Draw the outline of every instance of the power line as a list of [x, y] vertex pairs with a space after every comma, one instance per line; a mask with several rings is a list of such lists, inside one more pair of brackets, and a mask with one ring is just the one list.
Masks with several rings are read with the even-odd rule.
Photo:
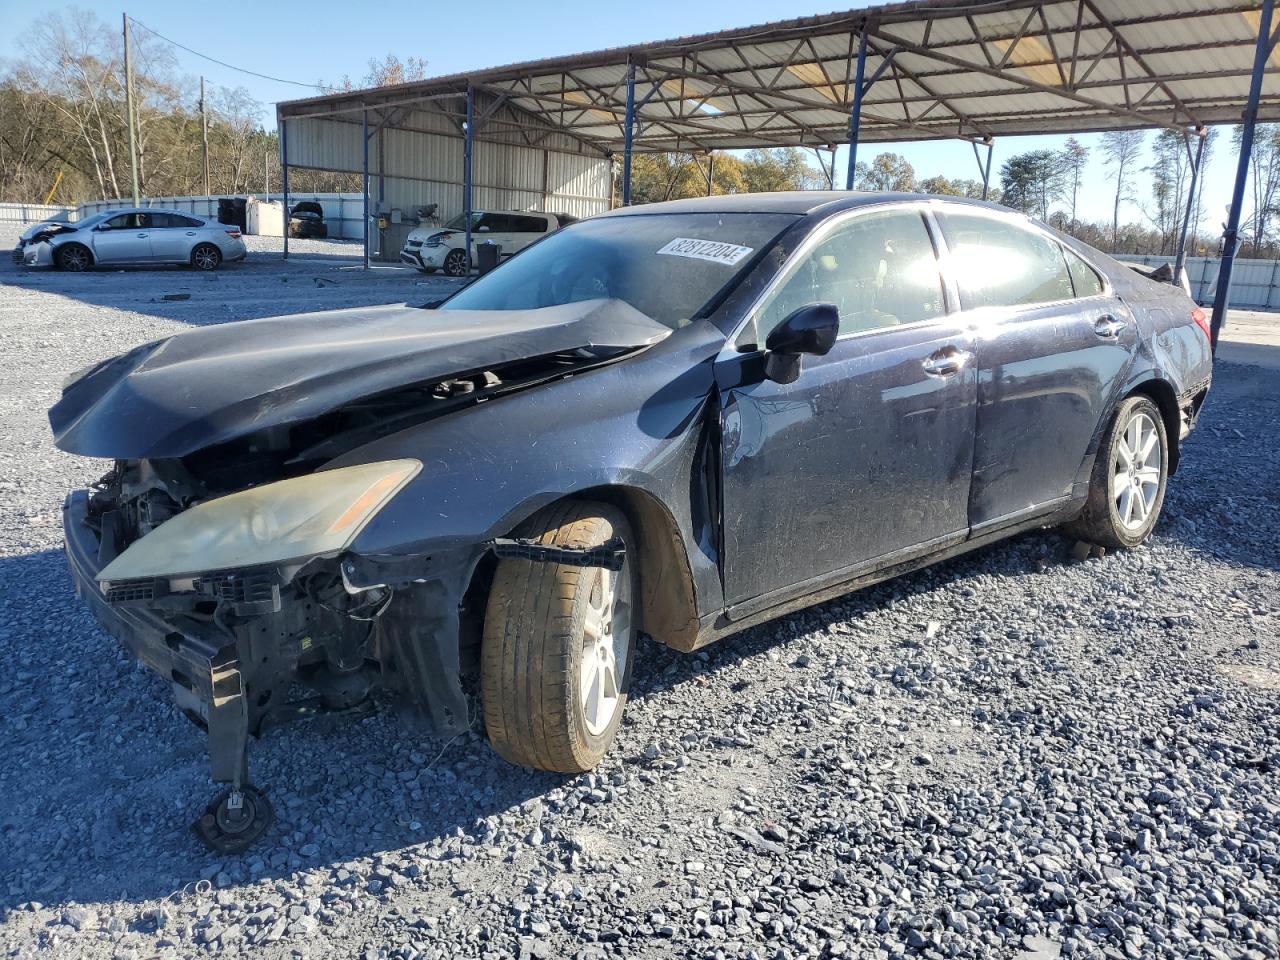
[[204, 54], [159, 33], [131, 16], [127, 18], [135, 25], [145, 30], [158, 38], [195, 56], [229, 69], [265, 80], [323, 91], [326, 89], [319, 84], [301, 82], [267, 75], [243, 68]]

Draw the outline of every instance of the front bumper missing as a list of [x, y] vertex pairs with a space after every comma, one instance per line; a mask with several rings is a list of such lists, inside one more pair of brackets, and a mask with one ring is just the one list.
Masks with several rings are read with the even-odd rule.
[[79, 490], [66, 497], [63, 520], [66, 553], [75, 589], [101, 626], [150, 669], [169, 682], [175, 702], [186, 715], [208, 730], [211, 776], [216, 781], [242, 785], [246, 780], [246, 746], [251, 720], [245, 679], [238, 654], [238, 639], [208, 622], [175, 615], [170, 621], [143, 607], [108, 603], [97, 583], [99, 540], [88, 523], [88, 494]]

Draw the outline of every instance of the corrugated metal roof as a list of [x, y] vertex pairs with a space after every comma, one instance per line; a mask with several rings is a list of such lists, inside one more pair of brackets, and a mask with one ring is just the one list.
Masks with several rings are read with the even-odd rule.
[[[823, 146], [847, 141], [857, 48], [864, 31], [868, 40], [867, 77], [882, 71], [863, 99], [860, 141], [875, 141], [1054, 133], [1140, 127], [1191, 127], [1239, 120], [1248, 88], [1261, 0], [991, 0], [918, 0], [452, 75], [406, 84], [282, 103], [278, 112], [285, 118], [330, 115], [431, 99], [443, 111], [459, 116], [467, 84], [502, 98], [504, 104], [604, 152], [622, 149], [628, 66], [636, 69], [637, 126], [634, 149], [649, 151], [704, 150], [786, 145]], [[1280, 55], [1277, 51], [1269, 63], [1260, 110], [1261, 119], [1280, 119]]]

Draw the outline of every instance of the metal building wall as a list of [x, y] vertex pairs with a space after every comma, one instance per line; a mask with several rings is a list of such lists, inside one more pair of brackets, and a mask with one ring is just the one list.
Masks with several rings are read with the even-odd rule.
[[[473, 208], [480, 209], [538, 210], [584, 217], [609, 210], [612, 183], [610, 159], [519, 111], [499, 105], [477, 129], [474, 157]], [[391, 224], [375, 244], [384, 259], [395, 259], [407, 233], [415, 226], [414, 209], [433, 203], [439, 204], [438, 216], [445, 221], [463, 211], [463, 138], [459, 123], [433, 103], [387, 109], [388, 122], [379, 128], [384, 115], [377, 110], [369, 110], [369, 186], [371, 211], [385, 213], [400, 209], [402, 223]], [[288, 119], [287, 140], [289, 166], [361, 173], [363, 161], [361, 113], [347, 112], [331, 116]], [[477, 96], [477, 114], [482, 114], [493, 102], [486, 96]]]

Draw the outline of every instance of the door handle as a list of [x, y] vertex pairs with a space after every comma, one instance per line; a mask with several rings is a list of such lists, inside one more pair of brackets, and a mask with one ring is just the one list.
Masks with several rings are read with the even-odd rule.
[[937, 377], [948, 377], [953, 376], [962, 370], [971, 357], [969, 352], [953, 347], [948, 347], [937, 351], [923, 361], [922, 366], [926, 374]]
[[1094, 327], [1095, 332], [1100, 338], [1109, 339], [1116, 339], [1128, 324], [1125, 321], [1119, 320], [1109, 315], [1104, 315], [1096, 320]]
[[146, 233], [139, 233], [135, 235], [138, 238], [145, 238], [149, 235]]
[[193, 231], [187, 231], [186, 234], [188, 236], [195, 236], [197, 232]]

